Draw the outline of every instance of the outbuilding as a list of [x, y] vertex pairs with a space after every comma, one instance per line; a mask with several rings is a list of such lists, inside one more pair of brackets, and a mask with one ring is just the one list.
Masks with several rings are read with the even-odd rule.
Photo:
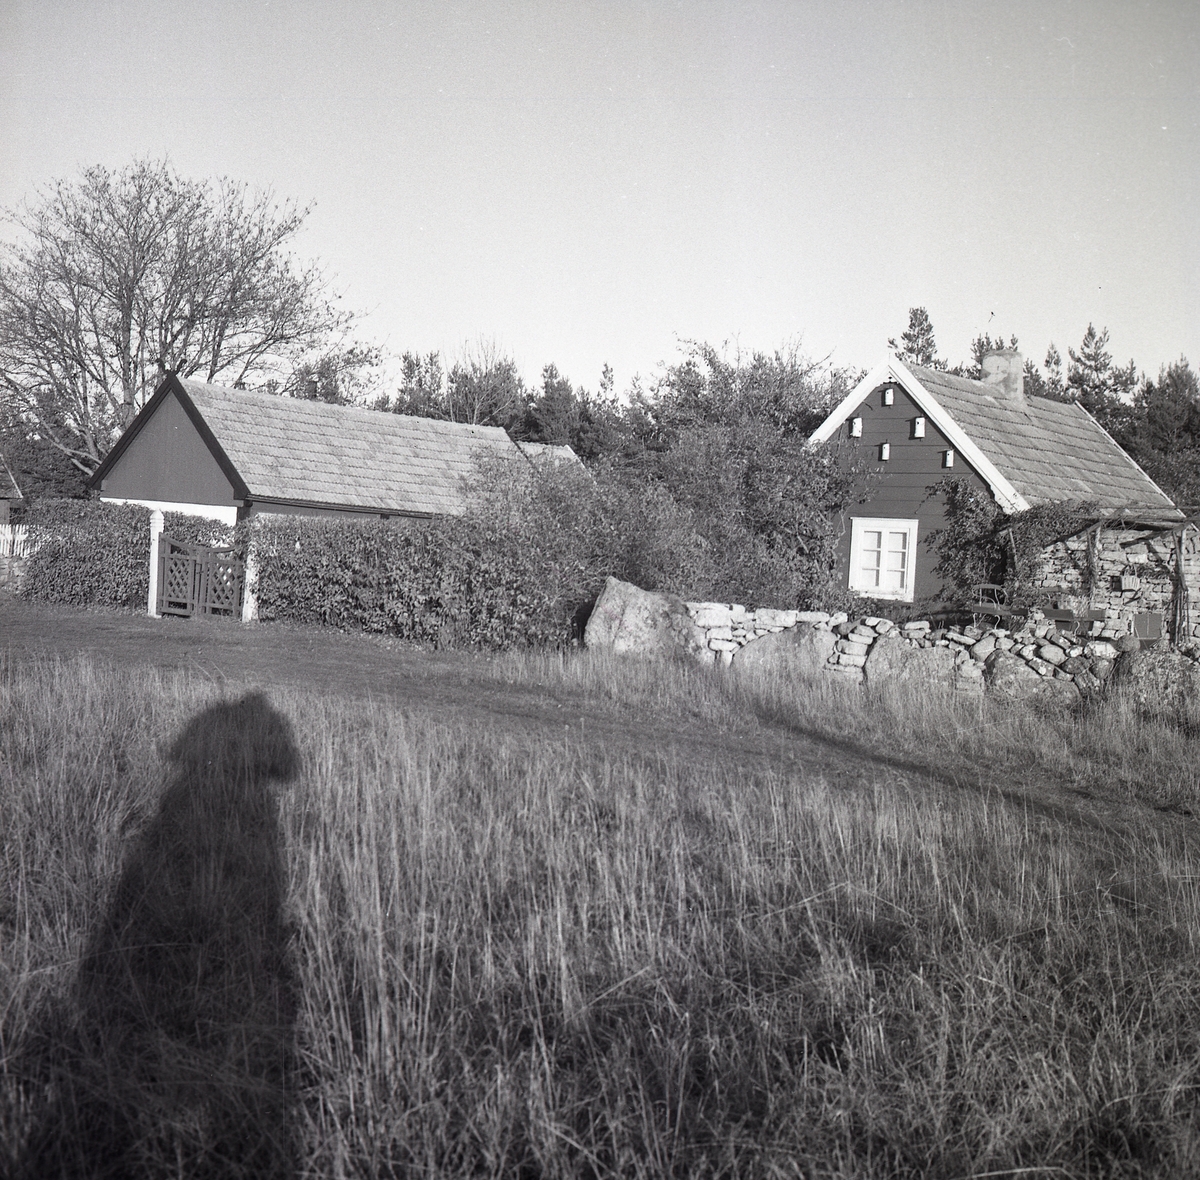
[[203, 516], [230, 524], [264, 513], [337, 516], [420, 517], [461, 514], [465, 509], [465, 483], [483, 459], [521, 454], [503, 429], [421, 418], [232, 389], [168, 375], [90, 479], [104, 502], [140, 504], [155, 510]]

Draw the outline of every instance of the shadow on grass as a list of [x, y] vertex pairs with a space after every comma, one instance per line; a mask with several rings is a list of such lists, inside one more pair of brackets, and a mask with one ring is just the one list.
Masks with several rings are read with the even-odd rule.
[[294, 998], [286, 951], [284, 863], [273, 783], [295, 778], [299, 758], [290, 723], [256, 692], [210, 707], [193, 718], [169, 748], [175, 771], [162, 796], [157, 814], [132, 848], [106, 913], [92, 934], [79, 972], [76, 1014], [59, 1035], [48, 1037], [45, 1065], [53, 1104], [23, 1156], [24, 1176], [283, 1176], [295, 1173], [290, 1088], [294, 1065]]

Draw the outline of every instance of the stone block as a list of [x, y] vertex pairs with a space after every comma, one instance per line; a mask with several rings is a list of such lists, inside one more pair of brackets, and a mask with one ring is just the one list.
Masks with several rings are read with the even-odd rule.
[[857, 656], [866, 656], [870, 645], [858, 642], [848, 638], [842, 638], [837, 641], [836, 646], [836, 650], [840, 653]]
[[985, 660], [997, 646], [998, 641], [996, 637], [989, 635], [982, 638], [969, 649], [971, 658], [976, 661], [981, 662]]
[[712, 650], [720, 652], [731, 652], [736, 651], [742, 646], [731, 639], [721, 638], [714, 638], [710, 635], [708, 642], [708, 647]]
[[705, 629], [714, 628], [729, 627], [732, 622], [732, 615], [727, 607], [708, 604], [701, 604], [693, 615], [693, 620], [697, 626]]
[[859, 623], [849, 634], [849, 637], [868, 644], [874, 641], [877, 637], [877, 632], [870, 626]]
[[783, 627], [789, 625], [788, 616], [791, 612], [769, 609], [759, 609], [753, 616], [755, 627]]
[[832, 618], [828, 613], [821, 611], [799, 611], [795, 613], [795, 623], [811, 624], [822, 623], [828, 624]]
[[709, 657], [704, 631], [695, 625], [682, 601], [672, 596], [645, 591], [630, 583], [609, 576], [589, 618], [584, 632], [584, 644], [590, 648], [607, 648], [619, 653], [626, 652], [643, 656], [684, 655], [708, 661]]
[[707, 638], [710, 643], [713, 641], [725, 641], [732, 640], [733, 636], [733, 631], [731, 627], [727, 625], [723, 626], [717, 625], [707, 629]]
[[1046, 677], [1051, 675], [1054, 669], [1054, 665], [1035, 657], [1028, 661], [1028, 666], [1036, 672], [1039, 676]]
[[1058, 645], [1051, 643], [1045, 643], [1037, 651], [1037, 657], [1043, 661], [1056, 666], [1062, 664], [1068, 658], [1065, 651]]
[[840, 665], [857, 668], [862, 668], [866, 662], [867, 656], [843, 652], [838, 654], [838, 661]]
[[735, 667], [739, 669], [760, 668], [772, 668], [786, 674], [813, 675], [825, 665], [830, 658], [836, 657], [834, 634], [827, 629], [798, 626], [757, 639], [745, 645], [736, 655]]
[[1077, 675], [1081, 673], [1089, 672], [1091, 667], [1091, 662], [1086, 658], [1082, 656], [1071, 656], [1061, 666], [1064, 671], [1073, 675]]

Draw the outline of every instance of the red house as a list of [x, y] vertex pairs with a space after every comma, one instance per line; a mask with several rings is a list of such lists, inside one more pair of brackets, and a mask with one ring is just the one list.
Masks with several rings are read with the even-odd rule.
[[[841, 576], [849, 590], [868, 597], [910, 602], [939, 600], [944, 588], [933, 572], [939, 558], [928, 543], [930, 533], [946, 524], [944, 496], [929, 491], [947, 475], [968, 479], [1010, 513], [1052, 501], [1089, 501], [1098, 504], [1098, 525], [1107, 527], [1109, 565], [1127, 555], [1140, 568], [1152, 538], [1180, 531], [1186, 517], [1080, 405], [1025, 395], [1022, 356], [1008, 349], [984, 357], [984, 380], [969, 380], [890, 358], [869, 373], [811, 436], [815, 445], [840, 437], [858, 451], [876, 475], [868, 503], [849, 509], [840, 552]], [[1066, 569], [1056, 568], [1051, 554], [1045, 587], [1061, 590], [1063, 599], [1088, 599], [1092, 609], [1114, 586], [1099, 586], [1082, 574], [1083, 559], [1069, 558]], [[1121, 606], [1132, 609], [1149, 603], [1120, 599]], [[1120, 548], [1140, 545], [1144, 553]]]

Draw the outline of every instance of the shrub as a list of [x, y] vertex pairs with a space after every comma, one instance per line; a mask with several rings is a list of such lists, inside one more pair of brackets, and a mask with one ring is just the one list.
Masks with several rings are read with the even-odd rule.
[[363, 521], [294, 517], [265, 518], [256, 530], [259, 568], [257, 591], [260, 618], [309, 622], [383, 633], [440, 646], [471, 645], [499, 647], [562, 642], [568, 628], [550, 593], [540, 587], [535, 555], [524, 554], [498, 542], [497, 528], [456, 520], [414, 521]]
[[[145, 607], [149, 582], [149, 510], [140, 506], [76, 500], [42, 500], [31, 507], [25, 518], [36, 547], [29, 559], [22, 587], [22, 597], [40, 601], [138, 610]], [[232, 528], [203, 518], [172, 513], [165, 516], [165, 533], [190, 543], [213, 545], [230, 544], [233, 534]]]

